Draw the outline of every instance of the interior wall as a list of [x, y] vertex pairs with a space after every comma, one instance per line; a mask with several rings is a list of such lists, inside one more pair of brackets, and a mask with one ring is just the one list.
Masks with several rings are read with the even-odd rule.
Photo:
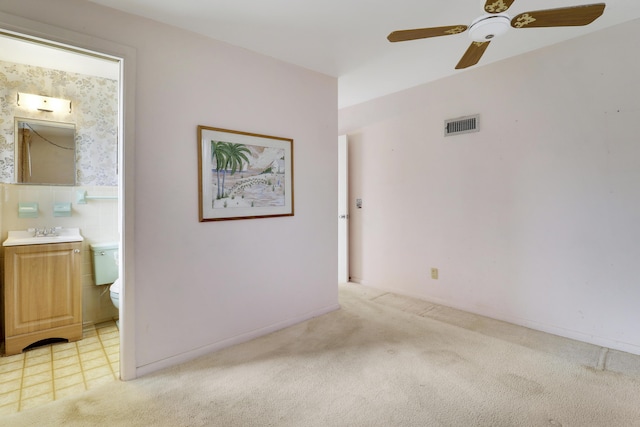
[[[443, 80], [339, 111], [339, 131], [350, 136], [351, 277], [366, 285], [411, 295], [542, 330], [622, 350], [640, 354], [637, 265], [640, 254], [640, 155], [636, 126], [640, 118], [640, 60], [633, 53], [640, 33], [640, 22], [635, 21], [491, 65], [477, 67]], [[444, 138], [444, 120], [480, 113], [480, 132]], [[439, 279], [431, 279], [430, 268], [439, 268]], [[355, 209], [356, 198], [362, 198], [363, 209]]]
[[[336, 218], [337, 200], [337, 80], [332, 78], [162, 24], [78, 0], [8, 0], [0, 8], [4, 12], [135, 48], [136, 52], [135, 141], [125, 141], [135, 145], [134, 226], [135, 254], [130, 268], [134, 279], [125, 283], [125, 293], [135, 293], [134, 324], [136, 370], [139, 375], [337, 308]], [[197, 148], [196, 131], [198, 124], [294, 139], [295, 216], [289, 217], [206, 223], [198, 222]]]

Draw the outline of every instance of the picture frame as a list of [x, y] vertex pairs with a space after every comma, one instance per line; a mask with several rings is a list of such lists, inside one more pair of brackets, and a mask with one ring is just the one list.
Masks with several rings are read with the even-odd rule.
[[290, 216], [294, 216], [293, 139], [258, 134], [199, 125], [197, 129], [198, 137], [198, 174], [199, 222]]

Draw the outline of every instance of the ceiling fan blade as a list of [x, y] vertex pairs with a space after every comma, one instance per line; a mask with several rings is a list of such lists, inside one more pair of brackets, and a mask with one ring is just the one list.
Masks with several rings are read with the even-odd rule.
[[484, 7], [485, 12], [490, 13], [500, 13], [504, 12], [513, 4], [515, 0], [487, 0]]
[[589, 24], [602, 15], [606, 6], [603, 2], [599, 4], [595, 4], [562, 8], [527, 12], [515, 16], [511, 21], [511, 26], [515, 28], [555, 27], [562, 26], [583, 26]]
[[474, 40], [471, 44], [454, 69], [463, 69], [477, 64], [487, 48], [490, 42], [475, 42]]
[[391, 42], [395, 42], [404, 41], [427, 38], [450, 35], [458, 34], [463, 32], [467, 29], [467, 25], [456, 25], [454, 26], [450, 26], [405, 30], [395, 31], [389, 34], [387, 38]]

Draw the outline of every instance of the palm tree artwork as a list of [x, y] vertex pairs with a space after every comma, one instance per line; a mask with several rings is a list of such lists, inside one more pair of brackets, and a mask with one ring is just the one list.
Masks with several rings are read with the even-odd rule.
[[221, 141], [217, 141], [211, 140], [211, 150], [212, 164], [216, 164], [217, 191], [217, 195], [213, 196], [212, 203], [213, 205], [213, 200], [218, 199], [222, 197], [223, 186], [221, 185], [220, 174], [223, 169], [226, 162], [226, 155], [224, 147], [226, 143]]
[[212, 195], [211, 208], [269, 206], [280, 206], [284, 204], [284, 189], [282, 177], [283, 171], [279, 165], [283, 156], [283, 150], [216, 140], [210, 140], [211, 148], [211, 163], [214, 168], [215, 176], [212, 176], [216, 188], [212, 188]]
[[242, 170], [244, 164], [250, 162], [247, 156], [250, 152], [246, 145], [221, 141], [211, 140], [211, 147], [212, 164], [216, 164], [217, 193], [214, 200], [226, 197], [224, 192], [226, 175], [228, 171], [233, 176], [237, 171]]

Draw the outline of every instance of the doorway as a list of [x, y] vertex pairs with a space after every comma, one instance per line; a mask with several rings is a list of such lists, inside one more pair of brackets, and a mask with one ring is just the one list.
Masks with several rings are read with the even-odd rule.
[[[29, 67], [29, 71], [38, 70], [55, 70], [62, 75], [66, 73], [86, 76], [115, 81], [115, 116], [112, 139], [116, 145], [114, 152], [113, 166], [116, 171], [114, 175], [114, 200], [105, 203], [115, 203], [115, 234], [120, 246], [119, 257], [119, 275], [124, 283], [126, 274], [125, 253], [126, 236], [125, 193], [125, 154], [131, 151], [125, 144], [125, 115], [123, 111], [124, 99], [124, 56], [134, 59], [129, 49], [110, 46], [106, 51], [125, 52], [121, 57], [99, 52], [100, 46], [79, 47], [65, 41], [65, 43], [33, 37], [22, 32], [14, 32], [10, 24], [0, 21], [0, 42], [0, 61], [15, 64], [14, 68]], [[24, 387], [39, 386], [43, 392], [35, 397], [41, 396], [42, 403], [64, 397], [75, 390], [79, 392], [98, 384], [101, 379], [108, 379], [109, 375], [95, 376], [96, 381], [87, 381], [89, 369], [97, 375], [111, 371], [115, 380], [119, 377], [125, 379], [132, 378], [131, 371], [130, 352], [132, 335], [127, 342], [125, 333], [131, 326], [123, 314], [125, 302], [119, 310], [122, 321], [119, 330], [108, 322], [100, 322], [87, 329], [87, 333], [83, 339], [88, 344], [95, 342], [105, 350], [104, 355], [108, 363], [97, 368], [90, 367], [88, 356], [82, 352], [88, 348], [72, 345], [77, 352], [75, 356], [61, 358], [60, 368], [73, 372], [72, 361], [77, 359], [83, 382], [78, 383], [74, 382], [74, 374], [65, 375], [56, 370], [55, 351], [42, 348], [31, 350], [28, 359], [25, 355], [21, 363], [25, 368], [29, 364], [48, 357], [53, 368], [50, 381], [46, 379], [36, 384], [24, 383], [25, 374], [20, 376], [21, 387], [19, 395], [28, 394], [23, 392]], [[5, 215], [2, 219], [0, 230], [5, 236], [8, 229], [14, 229], [18, 223], [9, 221]], [[3, 378], [0, 373], [0, 385], [12, 382], [12, 386], [16, 384], [16, 379]], [[26, 409], [29, 404], [18, 403], [18, 410]], [[10, 364], [11, 360], [0, 361], [5, 367]], [[84, 244], [85, 253], [89, 253], [89, 244]], [[74, 207], [80, 201], [74, 199], [71, 203]], [[67, 225], [75, 218], [65, 218]], [[82, 182], [78, 182], [74, 188], [82, 187]], [[52, 38], [55, 38], [56, 29], [52, 29]], [[103, 299], [105, 292], [108, 301], [109, 293], [103, 291]], [[59, 188], [57, 194], [65, 192]], [[104, 203], [96, 201], [88, 203]], [[5, 410], [12, 409], [8, 405]], [[79, 41], [83, 37], [78, 35]], [[114, 351], [107, 352], [107, 348]]]

